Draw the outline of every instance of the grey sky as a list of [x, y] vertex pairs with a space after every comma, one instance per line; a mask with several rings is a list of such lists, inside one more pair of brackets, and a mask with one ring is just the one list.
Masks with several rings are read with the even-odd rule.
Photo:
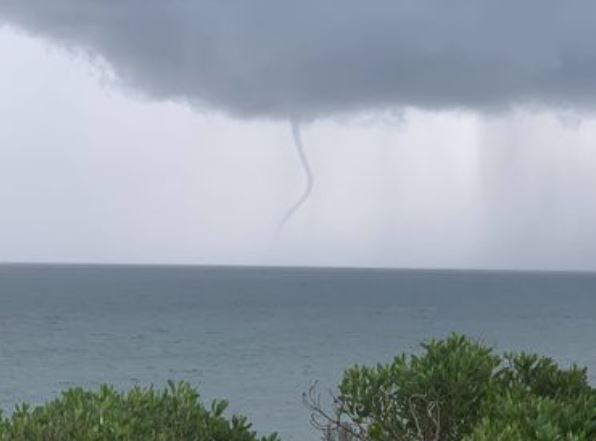
[[[596, 269], [596, 127], [592, 114], [595, 87], [591, 3], [579, 1], [558, 11], [563, 2], [517, 2], [514, 16], [506, 16], [508, 1], [491, 11], [479, 7], [480, 2], [459, 2], [453, 11], [430, 1], [402, 2], [342, 2], [344, 9], [331, 8], [340, 2], [250, 2], [254, 7], [241, 12], [247, 2], [144, 2], [143, 14], [134, 9], [140, 2], [2, 0], [0, 8], [0, 80], [0, 261], [32, 261], [273, 264], [504, 268]], [[279, 241], [274, 240], [276, 225], [303, 189], [303, 179], [286, 119], [291, 114], [313, 119], [303, 125], [303, 138], [317, 181], [311, 198], [291, 220]], [[198, 10], [213, 7], [208, 15], [176, 14], [191, 5]], [[333, 9], [331, 24], [325, 21], [313, 8]], [[388, 12], [392, 8], [408, 8], [407, 19]], [[165, 4], [174, 9], [165, 12], [154, 9]]]
[[291, 116], [309, 118], [333, 113], [409, 105], [427, 109], [458, 108], [492, 110], [521, 105], [592, 108], [596, 101], [596, 6], [592, 0], [511, 0], [489, 1], [467, 0], [380, 0], [370, 1], [272, 0], [136, 0], [114, 1], [82, 0], [3, 0], [0, 4], [0, 19], [62, 44], [106, 58], [122, 82], [150, 96], [187, 101], [197, 106], [221, 109], [234, 114], [280, 118]]

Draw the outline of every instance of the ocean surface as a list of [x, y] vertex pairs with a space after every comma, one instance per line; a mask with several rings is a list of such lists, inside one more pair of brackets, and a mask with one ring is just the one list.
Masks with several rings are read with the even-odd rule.
[[134, 385], [164, 386], [168, 379], [186, 380], [199, 388], [204, 401], [223, 397], [231, 401], [230, 411], [248, 415], [259, 433], [279, 432], [287, 441], [317, 440], [319, 435], [309, 426], [308, 413], [302, 404], [302, 394], [317, 380], [323, 391], [335, 387], [344, 368], [355, 363], [385, 362], [401, 351], [415, 351], [420, 340], [445, 336], [454, 331], [468, 334], [502, 350], [525, 350], [548, 354], [564, 364], [575, 362], [590, 367], [592, 381], [596, 383], [596, 274], [550, 273], [268, 268], [0, 265], [0, 407], [9, 413], [15, 404], [24, 401], [38, 403], [56, 396], [64, 388], [77, 385], [92, 387], [108, 382], [124, 389]]

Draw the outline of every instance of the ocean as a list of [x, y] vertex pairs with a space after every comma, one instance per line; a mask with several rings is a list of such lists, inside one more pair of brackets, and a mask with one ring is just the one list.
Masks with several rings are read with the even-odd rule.
[[523, 350], [546, 354], [567, 365], [573, 362], [590, 367], [592, 382], [596, 383], [596, 274], [569, 273], [279, 268], [136, 266], [0, 265], [0, 407], [8, 414], [17, 402], [40, 403], [57, 395], [62, 389], [79, 385], [92, 388], [107, 382], [124, 389], [136, 385], [163, 387], [168, 379], [188, 381], [199, 389], [204, 402], [221, 397], [230, 400], [230, 411], [248, 415], [259, 433], [279, 432], [286, 441], [318, 440], [318, 435], [309, 425], [309, 415], [302, 403], [302, 395], [316, 380], [323, 392], [335, 388], [345, 367], [357, 363], [373, 364], [389, 360], [402, 351], [415, 351], [422, 340], [459, 331], [495, 347], [498, 351]]

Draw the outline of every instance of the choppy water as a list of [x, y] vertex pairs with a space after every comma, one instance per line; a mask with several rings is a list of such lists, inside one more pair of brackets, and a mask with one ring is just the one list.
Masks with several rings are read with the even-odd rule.
[[443, 337], [454, 330], [477, 337], [501, 350], [522, 349], [548, 354], [564, 363], [575, 362], [591, 367], [592, 381], [596, 380], [596, 274], [298, 269], [92, 266], [0, 266], [0, 407], [9, 410], [20, 401], [40, 402], [54, 396], [62, 389], [73, 385], [96, 386], [107, 381], [123, 388], [136, 384], [163, 386], [167, 379], [188, 380], [199, 388], [205, 400], [228, 398], [233, 410], [249, 415], [259, 432], [279, 431], [287, 440], [318, 439], [308, 424], [308, 415], [301, 402], [301, 395], [316, 379], [329, 388], [336, 384], [343, 369], [350, 364], [389, 360], [398, 352], [415, 349], [419, 341], [432, 336]]

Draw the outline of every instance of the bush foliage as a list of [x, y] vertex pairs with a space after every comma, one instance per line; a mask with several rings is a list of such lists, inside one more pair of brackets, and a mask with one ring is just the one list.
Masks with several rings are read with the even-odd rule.
[[329, 441], [357, 440], [362, 441], [596, 441], [596, 391], [590, 387], [586, 370], [574, 366], [564, 370], [551, 359], [527, 353], [495, 355], [492, 349], [462, 336], [453, 335], [445, 340], [424, 343], [420, 355], [398, 356], [392, 362], [371, 367], [355, 366], [346, 370], [339, 386], [339, 394], [334, 397], [334, 409], [330, 413], [324, 410], [315, 389], [305, 396], [305, 402], [313, 413], [313, 423], [324, 432], [324, 438]]
[[186, 383], [170, 383], [168, 388], [162, 391], [135, 387], [126, 394], [104, 385], [97, 391], [88, 391], [78, 388], [65, 391], [59, 398], [44, 405], [33, 408], [26, 405], [18, 406], [10, 418], [4, 418], [0, 424], [0, 441], [278, 441], [275, 434], [265, 438], [258, 438], [245, 418], [237, 415], [227, 420], [223, 414], [228, 404], [224, 401], [214, 401], [209, 409], [200, 404], [198, 393]]
[[[314, 424], [323, 430], [325, 441], [596, 441], [596, 390], [590, 386], [586, 369], [575, 366], [563, 369], [551, 359], [527, 353], [497, 355], [488, 347], [462, 336], [453, 335], [444, 340], [432, 340], [423, 344], [420, 354], [397, 356], [392, 362], [371, 367], [355, 366], [345, 370], [332, 411], [324, 411], [315, 387], [305, 397], [305, 402], [312, 411]], [[227, 402], [215, 401], [207, 408], [200, 402], [198, 393], [186, 383], [170, 384], [165, 390], [135, 388], [122, 393], [107, 385], [94, 392], [77, 388], [65, 391], [59, 398], [37, 407], [21, 405], [8, 417], [0, 417], [0, 441], [279, 441], [277, 434], [259, 439], [244, 416], [224, 417]]]

